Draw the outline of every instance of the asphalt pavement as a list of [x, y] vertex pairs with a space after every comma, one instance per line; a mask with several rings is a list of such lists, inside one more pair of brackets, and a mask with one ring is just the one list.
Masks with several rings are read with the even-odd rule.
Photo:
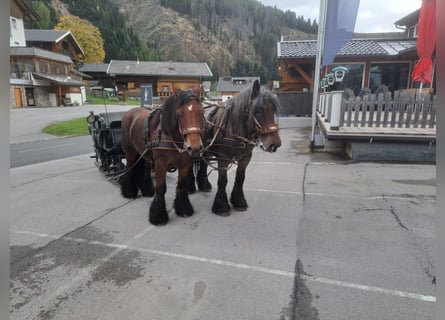
[[[123, 199], [117, 186], [109, 181], [94, 165], [88, 154], [14, 168], [10, 172], [11, 319], [207, 319], [237, 320], [242, 319], [330, 319], [434, 319], [436, 300], [435, 218], [436, 214], [436, 166], [432, 164], [353, 162], [336, 154], [311, 153], [308, 147], [310, 118], [284, 117], [279, 119], [283, 146], [272, 154], [256, 149], [246, 174], [245, 192], [249, 205], [247, 212], [234, 212], [228, 217], [220, 217], [209, 212], [215, 192], [196, 193], [189, 196], [196, 212], [191, 218], [177, 218], [172, 208], [176, 180], [174, 173], [168, 175], [167, 206], [171, 221], [164, 227], [150, 226], [147, 216], [150, 198]], [[53, 138], [39, 131], [49, 123], [87, 115], [89, 111], [104, 112], [104, 105], [60, 108], [31, 108], [11, 110], [11, 144]], [[109, 106], [108, 110], [124, 111], [130, 106]], [[229, 188], [233, 182], [235, 169], [229, 170]], [[216, 187], [216, 173], [210, 173], [210, 179]]]
[[54, 139], [57, 137], [41, 132], [45, 127], [53, 123], [61, 121], [68, 120], [84, 116], [86, 118], [91, 110], [96, 113], [119, 111], [124, 111], [134, 107], [129, 105], [85, 105], [81, 106], [67, 107], [27, 108], [15, 108], [10, 110], [10, 143], [13, 144], [25, 142], [37, 141]]

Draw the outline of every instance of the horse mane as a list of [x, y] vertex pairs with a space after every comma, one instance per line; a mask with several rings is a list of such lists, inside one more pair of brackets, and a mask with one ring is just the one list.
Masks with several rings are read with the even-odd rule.
[[[255, 109], [264, 105], [271, 105], [275, 114], [278, 114], [279, 110], [279, 102], [275, 95], [268, 90], [263, 88], [261, 88], [256, 97], [252, 100], [253, 90], [253, 85], [244, 89], [236, 96], [226, 101], [225, 106], [227, 109], [227, 113], [225, 116], [225, 122], [223, 126], [226, 131], [230, 131], [239, 136], [246, 136], [255, 131], [255, 125], [253, 120]], [[216, 112], [214, 122], [219, 124], [224, 113], [225, 112]]]
[[177, 120], [176, 109], [177, 109], [184, 105], [189, 101], [193, 99], [199, 100], [199, 97], [196, 97], [192, 90], [180, 90], [177, 95], [174, 94], [170, 95], [164, 103], [162, 107], [161, 127], [164, 132], [169, 135], [173, 134], [178, 132], [179, 128]]

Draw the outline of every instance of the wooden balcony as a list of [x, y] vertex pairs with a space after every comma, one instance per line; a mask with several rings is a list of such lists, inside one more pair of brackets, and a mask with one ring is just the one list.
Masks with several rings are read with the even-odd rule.
[[317, 112], [317, 121], [327, 139], [344, 140], [348, 139], [373, 141], [380, 140], [418, 141], [423, 140], [436, 140], [436, 98], [430, 94], [403, 92], [395, 92], [393, 97], [390, 92], [384, 94], [345, 98], [344, 93], [339, 91], [320, 94]]

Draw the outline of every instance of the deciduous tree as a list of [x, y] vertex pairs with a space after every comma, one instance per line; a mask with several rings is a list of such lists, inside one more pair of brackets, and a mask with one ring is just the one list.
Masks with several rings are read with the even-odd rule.
[[84, 52], [84, 56], [79, 58], [84, 60], [84, 62], [89, 63], [103, 63], [105, 56], [104, 45], [104, 41], [98, 28], [88, 21], [80, 18], [76, 16], [62, 16], [59, 21], [58, 25], [53, 29], [58, 30], [70, 30], [73, 35], [82, 48]]

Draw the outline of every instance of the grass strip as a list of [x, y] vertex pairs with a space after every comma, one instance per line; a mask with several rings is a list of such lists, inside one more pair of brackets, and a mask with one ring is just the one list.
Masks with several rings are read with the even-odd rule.
[[88, 135], [89, 133], [88, 128], [88, 124], [86, 120], [86, 116], [82, 117], [60, 122], [54, 123], [44, 128], [42, 132], [60, 137], [71, 136], [75, 136]]

